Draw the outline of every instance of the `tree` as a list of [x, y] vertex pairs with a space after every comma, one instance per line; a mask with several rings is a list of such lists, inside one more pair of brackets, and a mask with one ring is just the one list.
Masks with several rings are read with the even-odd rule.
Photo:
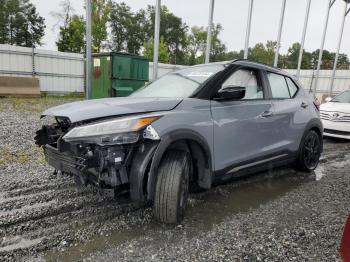
[[85, 38], [84, 40], [85, 32], [85, 24], [84, 19], [82, 16], [72, 15], [74, 16], [70, 17], [68, 23], [66, 27], [62, 26], [60, 28], [59, 38], [56, 44], [58, 48], [58, 51], [65, 52], [84, 53], [85, 45]]
[[114, 3], [111, 8], [110, 19], [111, 35], [110, 48], [115, 51], [124, 51], [130, 53], [139, 54], [143, 45], [146, 41], [145, 32], [144, 25], [145, 27], [145, 11], [141, 9], [141, 10], [135, 13], [132, 12], [130, 7], [124, 3], [118, 4], [119, 3]]
[[230, 51], [225, 53], [225, 59], [223, 60], [230, 60], [239, 59], [243, 59], [244, 57], [244, 50], [240, 50], [239, 52], [237, 51]]
[[350, 62], [348, 56], [345, 54], [339, 54], [338, 62], [337, 65], [337, 69], [345, 70], [349, 70], [350, 68]]
[[226, 49], [227, 49], [225, 44], [219, 39], [219, 35], [223, 28], [220, 23], [216, 25], [215, 24], [212, 31], [211, 44], [210, 61], [212, 62], [216, 62], [225, 60]]
[[0, 43], [30, 47], [38, 45], [41, 45], [41, 40], [44, 35], [45, 24], [44, 23], [44, 18], [39, 15], [36, 10], [35, 6], [28, 1], [30, 0], [0, 0], [1, 7], [0, 14]]
[[101, 48], [103, 45], [105, 40], [107, 40], [107, 23], [109, 19], [109, 15], [111, 10], [111, 4], [109, 1], [105, 0], [93, 0], [92, 3], [92, 46], [93, 52], [100, 52]]
[[3, 8], [0, 8], [0, 44], [3, 44], [8, 43], [9, 35], [9, 31], [8, 24], [9, 16], [8, 11], [6, 7], [6, 0], [0, 0], [0, 6]]
[[[162, 6], [160, 15], [161, 19], [160, 28], [160, 36], [164, 38], [165, 43], [167, 43], [168, 48], [170, 52], [170, 62], [173, 64], [184, 64], [186, 59], [185, 55], [185, 51], [187, 43], [187, 36], [188, 26], [181, 20], [183, 19], [172, 14], [166, 6]], [[152, 38], [153, 38], [155, 21], [155, 10], [154, 6], [148, 6], [145, 12], [146, 18], [145, 23], [146, 42]]]
[[[158, 58], [159, 62], [164, 63], [169, 63], [170, 61], [170, 56], [168, 48], [166, 42], [165, 42], [163, 37], [161, 37], [159, 45], [159, 51]], [[151, 39], [145, 43], [144, 46], [144, 51], [143, 55], [151, 61], [153, 61], [154, 47], [154, 43], [153, 39]]]
[[262, 63], [269, 65], [272, 65], [274, 60], [275, 46], [275, 42], [271, 41], [268, 41], [265, 46], [263, 43], [257, 43], [254, 47], [249, 49], [249, 58], [250, 60]]
[[206, 38], [207, 34], [203, 27], [202, 27], [195, 26], [191, 28], [191, 33], [189, 34], [187, 42], [188, 42], [187, 49], [188, 55], [188, 59], [187, 63], [190, 65], [193, 65], [197, 63], [197, 60], [198, 56], [202, 55], [205, 48], [206, 42]]
[[[188, 52], [188, 59], [187, 64], [196, 64], [204, 62], [204, 57], [206, 48], [207, 32], [203, 27], [194, 27], [191, 29], [191, 33], [188, 37], [188, 44], [187, 48]], [[222, 30], [222, 26], [219, 24], [214, 25], [212, 32], [211, 40], [210, 61], [214, 62], [226, 60], [226, 47], [219, 38], [219, 35]]]
[[50, 12], [50, 15], [54, 18], [55, 18], [57, 22], [54, 24], [53, 29], [54, 29], [58, 26], [60, 27], [67, 28], [75, 11], [71, 4], [70, 0], [63, 0], [59, 3], [60, 9], [60, 11], [54, 11]]
[[[300, 50], [301, 46], [300, 43], [293, 43], [291, 47], [289, 47], [288, 52], [286, 58], [286, 68], [291, 69], [296, 69], [298, 65], [299, 55]], [[307, 52], [304, 50], [303, 49], [303, 54], [301, 66], [301, 69], [308, 69], [312, 68], [311, 63], [311, 53]]]

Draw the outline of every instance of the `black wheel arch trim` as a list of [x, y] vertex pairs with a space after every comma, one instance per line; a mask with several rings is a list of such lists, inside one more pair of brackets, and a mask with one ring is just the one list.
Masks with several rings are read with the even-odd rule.
[[135, 202], [142, 203], [146, 201], [147, 192], [145, 192], [144, 184], [145, 178], [147, 174], [148, 169], [154, 155], [154, 153], [158, 145], [159, 141], [148, 141], [140, 145], [134, 157], [133, 158], [131, 167], [129, 180], [130, 186], [130, 196], [131, 200]]
[[184, 140], [191, 140], [197, 142], [204, 150], [205, 156], [208, 160], [208, 169], [209, 171], [206, 175], [206, 179], [210, 185], [206, 185], [210, 188], [212, 179], [212, 160], [210, 147], [202, 135], [192, 130], [186, 129], [179, 129], [181, 130], [176, 130], [161, 136], [161, 140], [154, 153], [150, 169], [147, 186], [148, 195], [148, 200], [153, 200], [158, 168], [164, 154], [168, 148], [171, 144], [177, 141]]

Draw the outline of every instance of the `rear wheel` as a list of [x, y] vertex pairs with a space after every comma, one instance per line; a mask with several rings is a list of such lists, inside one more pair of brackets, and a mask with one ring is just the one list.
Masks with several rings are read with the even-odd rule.
[[155, 218], [159, 221], [165, 223], [179, 223], [183, 218], [187, 202], [189, 188], [190, 166], [190, 157], [187, 152], [176, 150], [168, 150], [165, 154], [158, 169], [158, 173], [155, 192], [154, 204], [153, 209]]
[[321, 152], [321, 141], [319, 136], [315, 131], [311, 130], [310, 130], [304, 138], [302, 142], [299, 150], [299, 154], [297, 162], [297, 169], [301, 170], [302, 171], [310, 172], [315, 169], [318, 165]]

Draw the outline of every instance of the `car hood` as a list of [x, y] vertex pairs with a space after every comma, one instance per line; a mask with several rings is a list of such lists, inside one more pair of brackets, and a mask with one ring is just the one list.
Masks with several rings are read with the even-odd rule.
[[350, 103], [346, 103], [332, 102], [327, 102], [329, 103], [322, 104], [320, 108], [320, 110], [325, 111], [334, 112], [338, 112], [350, 114]]
[[88, 100], [64, 104], [59, 106], [53, 107], [43, 112], [42, 117], [46, 116], [65, 117], [69, 118], [72, 123], [77, 122], [106, 117], [140, 113], [145, 113], [159, 111], [166, 111], [174, 109], [182, 100], [182, 98], [142, 98], [125, 97], [121, 98], [111, 98]]

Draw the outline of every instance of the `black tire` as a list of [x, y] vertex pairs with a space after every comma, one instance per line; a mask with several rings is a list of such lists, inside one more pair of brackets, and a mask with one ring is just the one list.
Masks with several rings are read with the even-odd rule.
[[178, 223], [182, 221], [186, 207], [188, 195], [189, 187], [190, 167], [191, 163], [189, 154], [183, 151], [175, 150], [168, 150], [165, 154], [158, 169], [158, 173], [155, 191], [154, 203], [153, 207], [154, 217], [159, 221], [165, 223]]
[[315, 131], [311, 130], [305, 135], [305, 136], [302, 141], [299, 149], [299, 153], [298, 158], [296, 164], [296, 169], [301, 171], [308, 172], [315, 170], [319, 163], [319, 159], [321, 154], [321, 141], [320, 137]]

